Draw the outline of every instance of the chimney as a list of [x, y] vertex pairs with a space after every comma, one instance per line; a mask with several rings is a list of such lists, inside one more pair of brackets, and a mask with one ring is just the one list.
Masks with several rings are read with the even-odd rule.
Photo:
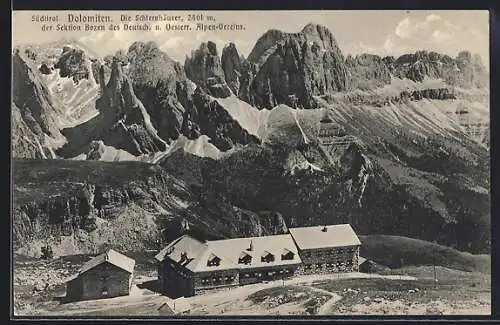
[[322, 232], [327, 232], [327, 226], [325, 225], [322, 230]]
[[180, 263], [181, 263], [187, 260], [187, 252], [183, 252], [182, 254], [181, 252], [181, 258], [179, 262]]
[[254, 247], [253, 246], [253, 241], [251, 240], [250, 242], [249, 251], [253, 251]]

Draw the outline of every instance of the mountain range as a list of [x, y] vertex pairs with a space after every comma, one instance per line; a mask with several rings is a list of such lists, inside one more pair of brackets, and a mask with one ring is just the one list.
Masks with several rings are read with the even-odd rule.
[[295, 34], [271, 29], [259, 38], [248, 57], [242, 56], [233, 42], [219, 50], [214, 42], [205, 42], [191, 52], [183, 64], [173, 60], [153, 42], [134, 42], [130, 47], [101, 58], [76, 40], [64, 40], [41, 45], [21, 45], [13, 51], [12, 141], [13, 165], [13, 227], [15, 251], [37, 256], [42, 245], [50, 244], [58, 255], [95, 252], [110, 244], [118, 249], [153, 249], [187, 231], [206, 239], [286, 233], [288, 227], [348, 222], [362, 235], [382, 234], [404, 236], [431, 241], [473, 253], [490, 253], [489, 76], [479, 57], [464, 50], [454, 57], [424, 50], [394, 58], [367, 54], [345, 56], [332, 33], [323, 25], [309, 24]]

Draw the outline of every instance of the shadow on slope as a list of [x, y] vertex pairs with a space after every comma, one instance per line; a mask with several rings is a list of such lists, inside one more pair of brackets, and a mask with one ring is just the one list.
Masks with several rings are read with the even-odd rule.
[[434, 265], [459, 270], [471, 272], [475, 271], [487, 273], [491, 273], [491, 257], [488, 255], [474, 255], [466, 252], [462, 252], [452, 248], [422, 240], [398, 236], [376, 235], [359, 236], [362, 243], [360, 255], [381, 264], [394, 268], [399, 268], [407, 266], [417, 266]]

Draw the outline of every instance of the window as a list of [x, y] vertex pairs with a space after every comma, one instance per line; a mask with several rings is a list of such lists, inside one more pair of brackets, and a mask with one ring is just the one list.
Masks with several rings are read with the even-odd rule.
[[273, 262], [275, 260], [274, 255], [266, 251], [262, 254], [261, 259], [261, 261], [263, 262], [270, 263], [268, 262]]
[[207, 261], [207, 266], [219, 266], [220, 264], [221, 259], [217, 256], [212, 253], [209, 257]]
[[311, 264], [305, 264], [304, 268], [307, 270], [311, 269]]
[[103, 276], [100, 278], [101, 282], [101, 295], [103, 296], [107, 296], [108, 294], [108, 286], [107, 284], [108, 276]]
[[108, 295], [108, 287], [106, 283], [103, 283], [102, 288], [102, 296], [104, 296]]
[[248, 254], [244, 252], [242, 252], [239, 257], [238, 263], [241, 264], [249, 264], [251, 263], [252, 257]]
[[285, 249], [281, 256], [281, 260], [293, 260], [294, 258], [294, 253], [286, 249]]

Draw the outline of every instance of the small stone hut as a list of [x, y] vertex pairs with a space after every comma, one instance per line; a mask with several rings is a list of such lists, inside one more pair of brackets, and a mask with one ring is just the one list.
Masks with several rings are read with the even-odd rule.
[[135, 260], [128, 257], [113, 250], [109, 250], [93, 258], [84, 264], [77, 274], [72, 277], [66, 282], [67, 290], [66, 296], [67, 300], [86, 300], [124, 296], [129, 295], [132, 286], [132, 282], [134, 274]]

